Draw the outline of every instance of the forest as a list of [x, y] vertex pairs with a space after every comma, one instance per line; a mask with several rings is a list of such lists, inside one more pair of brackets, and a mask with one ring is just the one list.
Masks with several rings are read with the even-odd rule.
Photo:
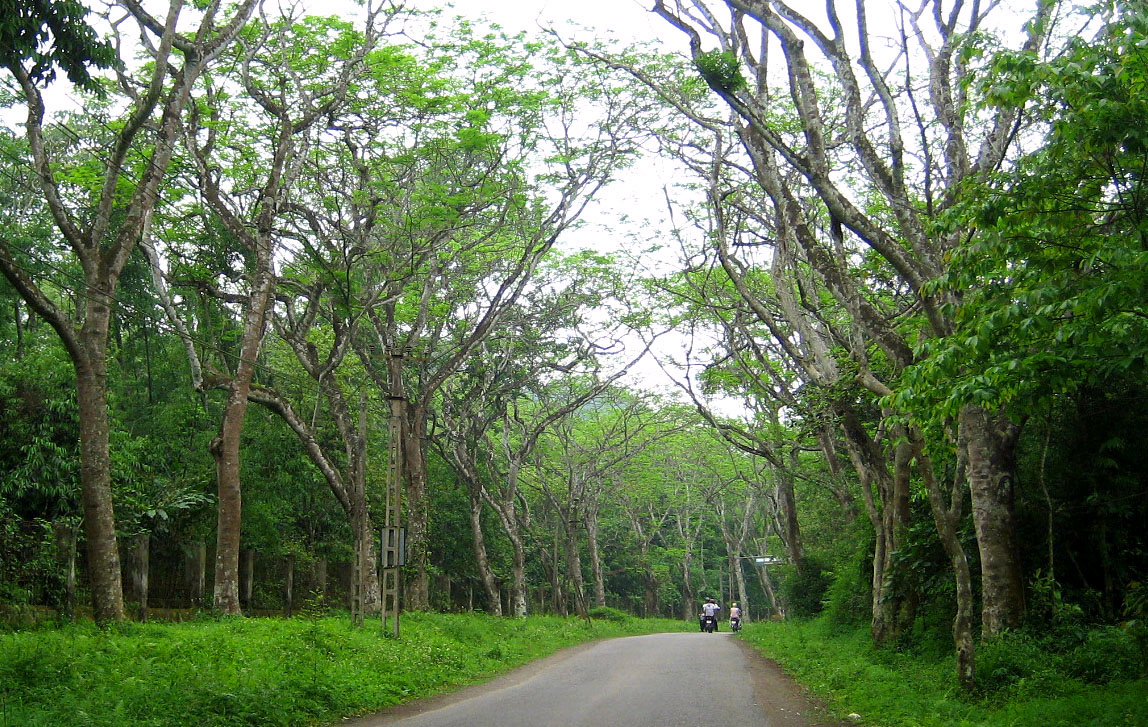
[[[245, 0], [9, 1], [0, 24], [0, 188], [0, 581], [0, 623], [16, 631], [50, 622], [190, 619], [199, 611], [233, 616], [339, 612], [358, 624], [403, 612], [481, 611], [501, 618], [610, 613], [692, 620], [705, 597], [741, 604], [749, 622], [821, 619], [893, 652], [941, 642], [960, 688], [1009, 677], [992, 645], [1027, 634], [1052, 651], [1096, 643], [1138, 679], [1148, 665], [1148, 290], [1148, 15], [1141, 2], [1065, 0], [800, 3], [777, 0], [650, 0], [660, 37], [630, 42], [556, 27], [521, 33], [418, 3], [364, 0], [335, 15]], [[996, 671], [978, 671], [987, 650]]]

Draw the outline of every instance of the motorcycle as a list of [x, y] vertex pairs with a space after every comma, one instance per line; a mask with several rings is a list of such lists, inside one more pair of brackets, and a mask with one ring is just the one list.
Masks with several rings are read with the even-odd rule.
[[736, 617], [730, 619], [731, 632], [738, 633], [741, 629], [741, 623], [740, 618]]
[[707, 633], [712, 633], [718, 629], [716, 617], [709, 615], [703, 615], [702, 620], [702, 630]]

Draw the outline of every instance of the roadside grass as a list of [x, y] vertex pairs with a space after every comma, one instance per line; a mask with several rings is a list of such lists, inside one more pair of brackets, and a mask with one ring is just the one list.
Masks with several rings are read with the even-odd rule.
[[1120, 649], [1113, 646], [1110, 634], [1093, 647], [1056, 653], [1033, 643], [1019, 634], [991, 644], [978, 645], [979, 686], [976, 694], [962, 695], [956, 683], [954, 656], [944, 648], [921, 648], [903, 651], [874, 649], [866, 631], [839, 632], [820, 621], [748, 624], [741, 636], [784, 667], [798, 681], [827, 701], [834, 714], [842, 718], [852, 713], [861, 714], [863, 725], [883, 727], [1148, 727], [1148, 679], [1144, 679], [1142, 662], [1123, 672], [1110, 670], [1097, 680], [1087, 666], [1100, 661], [1108, 664], [1121, 661]]
[[410, 613], [403, 616], [401, 639], [388, 638], [381, 633], [377, 621], [361, 629], [352, 628], [347, 617], [280, 619], [203, 619], [185, 623], [122, 624], [104, 628], [84, 624], [0, 634], [0, 727], [216, 727], [290, 727], [322, 724], [484, 680], [565, 647], [593, 639], [688, 629], [689, 624], [671, 620], [617, 619], [592, 621], [536, 616], [521, 620], [492, 618], [480, 615]]

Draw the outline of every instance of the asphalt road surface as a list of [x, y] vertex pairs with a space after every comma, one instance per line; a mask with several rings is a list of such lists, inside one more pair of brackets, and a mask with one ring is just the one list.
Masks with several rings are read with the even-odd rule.
[[597, 727], [704, 727], [726, 725], [750, 727], [807, 727], [828, 725], [800, 689], [777, 666], [728, 633], [706, 634], [698, 632], [662, 634], [606, 640], [566, 650], [485, 684], [445, 696], [408, 703], [350, 723], [351, 727], [380, 727], [399, 724], [403, 727], [541, 727], [549, 725]]

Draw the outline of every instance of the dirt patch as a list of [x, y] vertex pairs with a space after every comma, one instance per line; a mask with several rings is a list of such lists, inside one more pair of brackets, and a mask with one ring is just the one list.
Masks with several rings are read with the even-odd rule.
[[748, 677], [753, 681], [755, 699], [768, 715], [768, 727], [852, 727], [855, 723], [836, 720], [822, 701], [797, 682], [774, 661], [765, 657], [745, 641], [737, 639], [738, 646], [745, 652], [749, 668]]

